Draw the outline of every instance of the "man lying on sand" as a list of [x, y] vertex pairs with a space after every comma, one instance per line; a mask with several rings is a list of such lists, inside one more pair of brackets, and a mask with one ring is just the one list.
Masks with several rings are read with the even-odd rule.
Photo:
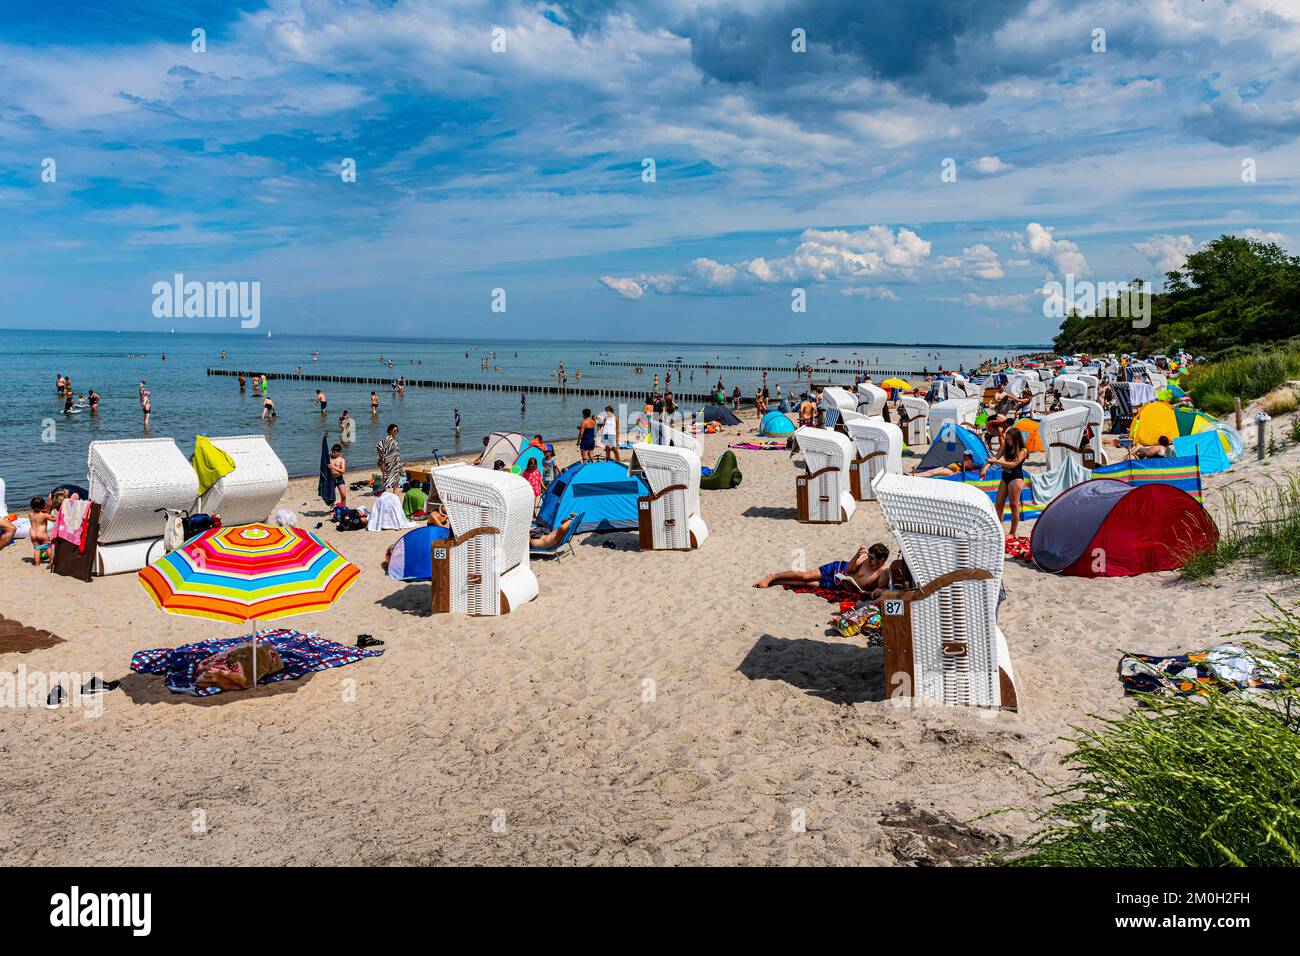
[[862, 592], [874, 597], [890, 583], [888, 566], [889, 548], [882, 543], [876, 543], [868, 548], [860, 548], [850, 561], [833, 561], [823, 565], [817, 571], [803, 571], [791, 570], [768, 575], [753, 584], [757, 588], [766, 588], [776, 585], [796, 585], [813, 586], [832, 591], [841, 587], [840, 576], [846, 577], [854, 582]]

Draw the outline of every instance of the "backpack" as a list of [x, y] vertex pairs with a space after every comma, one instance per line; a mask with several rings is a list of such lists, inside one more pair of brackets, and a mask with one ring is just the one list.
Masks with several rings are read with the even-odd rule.
[[338, 524], [338, 531], [344, 531], [360, 530], [367, 527], [367, 521], [356, 509], [348, 508], [343, 510], [339, 517]]

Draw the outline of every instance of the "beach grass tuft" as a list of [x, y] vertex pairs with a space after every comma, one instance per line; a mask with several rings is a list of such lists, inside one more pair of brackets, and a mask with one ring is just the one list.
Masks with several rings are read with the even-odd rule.
[[1204, 580], [1223, 568], [1238, 561], [1250, 560], [1268, 573], [1289, 575], [1300, 572], [1300, 474], [1292, 473], [1244, 496], [1226, 488], [1217, 503], [1216, 520], [1221, 535], [1214, 549], [1187, 556], [1179, 573], [1188, 580]]
[[[1192, 397], [1197, 407], [1213, 415], [1222, 415], [1234, 409], [1234, 399], [1238, 397], [1247, 402], [1266, 395], [1293, 379], [1300, 378], [1300, 349], [1275, 349], [1235, 357], [1191, 369], [1181, 381], [1182, 386]], [[1293, 404], [1284, 411], [1293, 411], [1297, 405]], [[1291, 401], [1297, 401], [1292, 393]]]
[[[1221, 692], [1183, 699], [1143, 695], [1140, 705], [1121, 717], [1102, 719], [1095, 729], [1075, 728], [1074, 748], [1062, 761], [1079, 772], [1077, 782], [1049, 795], [1060, 802], [1038, 818], [1039, 830], [997, 863], [1015, 866], [1300, 866], [1300, 693], [1294, 683], [1274, 692]], [[1258, 628], [1246, 633], [1267, 636], [1283, 645], [1282, 653], [1247, 645], [1253, 655], [1284, 674], [1296, 672], [1295, 654], [1300, 652], [1300, 615], [1272, 601], [1276, 614], [1260, 618]]]

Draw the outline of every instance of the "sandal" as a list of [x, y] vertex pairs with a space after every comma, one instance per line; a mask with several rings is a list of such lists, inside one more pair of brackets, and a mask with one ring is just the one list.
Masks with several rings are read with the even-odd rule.
[[381, 646], [385, 644], [384, 640], [375, 639], [371, 634], [361, 634], [357, 636], [356, 646], [363, 649], [368, 647]]

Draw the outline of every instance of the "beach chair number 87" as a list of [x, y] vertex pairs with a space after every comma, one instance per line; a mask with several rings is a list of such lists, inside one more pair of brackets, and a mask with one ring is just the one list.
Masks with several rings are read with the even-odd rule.
[[901, 600], [888, 600], [884, 602], [884, 612], [886, 616], [902, 616], [904, 613], [904, 602]]

